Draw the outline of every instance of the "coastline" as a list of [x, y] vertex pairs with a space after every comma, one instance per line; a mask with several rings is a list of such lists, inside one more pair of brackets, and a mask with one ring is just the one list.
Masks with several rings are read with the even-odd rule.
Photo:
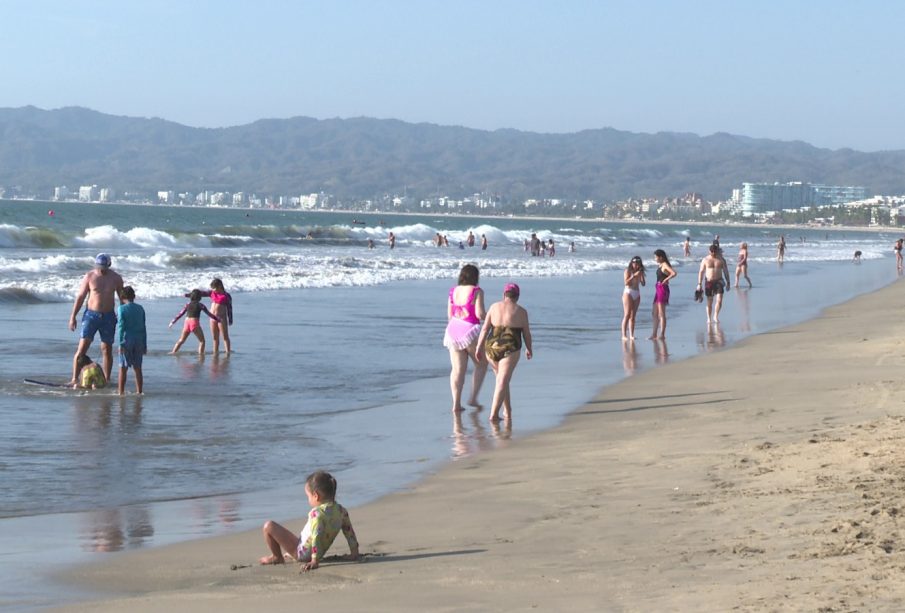
[[[108, 205], [174, 209], [202, 209], [256, 212], [278, 212], [298, 214], [337, 214], [349, 216], [366, 215], [395, 217], [418, 216], [436, 216], [457, 219], [477, 219], [482, 220], [505, 219], [524, 221], [543, 221], [592, 223], [596, 224], [689, 226], [700, 227], [733, 227], [759, 229], [772, 228], [779, 230], [798, 230], [847, 232], [868, 232], [902, 234], [901, 228], [890, 226], [848, 226], [844, 225], [816, 226], [805, 224], [761, 224], [738, 221], [662, 220], [649, 220], [590, 218], [562, 216], [536, 216], [508, 214], [504, 215], [474, 215], [433, 211], [406, 212], [400, 211], [377, 211], [334, 209], [317, 209], [309, 210], [285, 208], [259, 208], [224, 206], [177, 205], [128, 202], [97, 202], [22, 200], [15, 199], [8, 202], [24, 202], [54, 205], [58, 203], [91, 206], [103, 206]], [[376, 224], [383, 227], [387, 224]]]
[[[894, 527], [905, 493], [888, 485], [905, 433], [900, 411], [901, 332], [896, 306], [905, 296], [905, 284], [896, 284], [827, 309], [816, 319], [745, 339], [728, 349], [669, 364], [610, 385], [558, 427], [511, 442], [508, 446], [450, 463], [412, 487], [351, 511], [367, 560], [364, 564], [329, 562], [313, 573], [300, 576], [296, 567], [264, 568], [253, 565], [264, 548], [258, 530], [118, 555], [102, 563], [76, 567], [64, 579], [102, 592], [114, 584], [120, 592], [99, 602], [69, 605], [64, 610], [186, 610], [206, 604], [230, 611], [270, 604], [360, 608], [365, 601], [378, 610], [561, 608], [651, 610], [711, 610], [833, 607], [837, 610], [902, 607], [903, 589], [884, 579], [903, 563]], [[340, 538], [331, 554], [345, 553]], [[290, 491], [302, 509], [304, 495]]]

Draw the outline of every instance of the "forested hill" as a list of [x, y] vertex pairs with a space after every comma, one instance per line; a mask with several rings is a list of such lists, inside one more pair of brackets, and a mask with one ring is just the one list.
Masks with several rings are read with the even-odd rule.
[[483, 191], [497, 193], [506, 198], [529, 197], [610, 200], [633, 196], [671, 196], [697, 191], [710, 200], [724, 199], [744, 181], [803, 181], [841, 185], [866, 185], [872, 193], [905, 194], [905, 151], [867, 152], [820, 149], [804, 143], [749, 138], [720, 133], [705, 137], [682, 133], [638, 134], [606, 128], [567, 134], [546, 134], [507, 130], [485, 131], [458, 127], [365, 118], [315, 120], [311, 118], [265, 119], [246, 125], [217, 129], [193, 128], [160, 119], [120, 117], [75, 107], [50, 111], [26, 107], [0, 109], [0, 185], [18, 185], [37, 190], [49, 190], [54, 186], [96, 184], [122, 190], [219, 190], [291, 195], [324, 191], [345, 198], [367, 198], [386, 193], [461, 196]]

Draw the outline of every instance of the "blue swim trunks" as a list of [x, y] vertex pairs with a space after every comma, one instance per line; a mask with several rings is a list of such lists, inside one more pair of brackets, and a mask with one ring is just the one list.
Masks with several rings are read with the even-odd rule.
[[144, 345], [136, 341], [128, 341], [121, 344], [119, 350], [119, 359], [120, 367], [125, 368], [141, 368], [145, 349]]
[[104, 314], [87, 308], [83, 315], [80, 336], [84, 339], [86, 338], [93, 341], [96, 332], [100, 332], [101, 342], [107, 344], [112, 345], [114, 341], [114, 336], [117, 320], [115, 310]]

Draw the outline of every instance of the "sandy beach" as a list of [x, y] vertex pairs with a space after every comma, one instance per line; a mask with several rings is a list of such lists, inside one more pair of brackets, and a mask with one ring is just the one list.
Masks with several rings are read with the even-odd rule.
[[[651, 370], [609, 387], [556, 428], [450, 464], [409, 489], [350, 511], [366, 557], [360, 564], [330, 558], [316, 571], [301, 575], [298, 565], [259, 567], [255, 560], [266, 552], [258, 531], [115, 555], [103, 563], [76, 567], [61, 579], [100, 592], [98, 601], [67, 606], [72, 611], [246, 610], [280, 607], [397, 611], [574, 610], [652, 611], [903, 610], [905, 587], [896, 580], [905, 566], [905, 551], [897, 529], [905, 504], [902, 464], [905, 423], [901, 375], [905, 326], [899, 319], [905, 284], [898, 283], [828, 310], [816, 320], [750, 338], [733, 347]], [[306, 509], [303, 491], [292, 491], [302, 516]], [[348, 552], [340, 535], [330, 555]], [[296, 531], [302, 521], [287, 522]]]

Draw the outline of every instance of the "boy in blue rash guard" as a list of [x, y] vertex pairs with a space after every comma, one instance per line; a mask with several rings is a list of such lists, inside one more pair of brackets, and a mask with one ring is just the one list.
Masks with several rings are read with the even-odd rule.
[[137, 394], [143, 394], [143, 380], [142, 365], [143, 357], [147, 352], [147, 338], [145, 320], [145, 313], [143, 307], [135, 303], [135, 290], [130, 286], [125, 286], [122, 291], [123, 304], [118, 307], [119, 335], [119, 350], [120, 366], [118, 382], [118, 395], [123, 395], [129, 367], [134, 368]]

